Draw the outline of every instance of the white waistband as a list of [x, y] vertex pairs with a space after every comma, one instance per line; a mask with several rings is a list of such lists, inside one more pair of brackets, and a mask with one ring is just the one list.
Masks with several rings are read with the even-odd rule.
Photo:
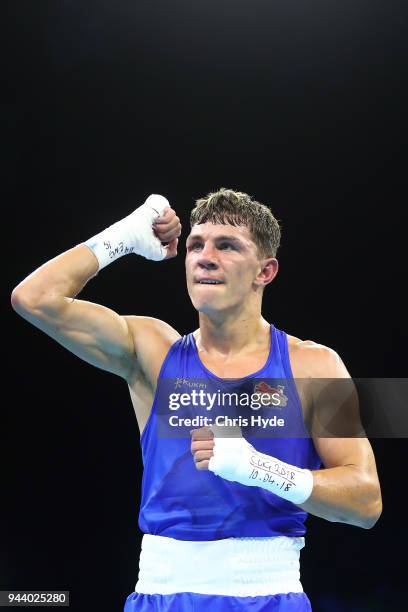
[[165, 537], [145, 534], [142, 541], [139, 577], [134, 591], [147, 594], [167, 594], [185, 592], [192, 592], [206, 594], [240, 596], [258, 596], [303, 591], [300, 579], [299, 561], [300, 551], [304, 546], [304, 537], [231, 538], [212, 541], [183, 541]]

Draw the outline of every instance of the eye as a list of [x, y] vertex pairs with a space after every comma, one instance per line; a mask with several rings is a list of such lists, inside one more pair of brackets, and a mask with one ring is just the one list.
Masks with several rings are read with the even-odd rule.
[[201, 248], [202, 246], [202, 244], [198, 242], [193, 242], [195, 243], [191, 243], [188, 247], [188, 250], [197, 250]]
[[219, 249], [224, 250], [234, 249], [234, 247], [231, 243], [225, 242], [221, 242], [219, 246]]

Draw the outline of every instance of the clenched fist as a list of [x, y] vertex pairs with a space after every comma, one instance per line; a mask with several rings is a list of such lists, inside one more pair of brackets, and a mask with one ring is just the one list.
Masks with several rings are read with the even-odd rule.
[[214, 439], [214, 435], [210, 428], [206, 427], [202, 427], [191, 432], [192, 436], [191, 450], [194, 459], [195, 465], [198, 470], [208, 470], [209, 462], [210, 458], [214, 456], [213, 450], [215, 445]]
[[177, 255], [178, 238], [181, 234], [182, 227], [179, 218], [176, 214], [175, 210], [168, 206], [163, 212], [163, 214], [155, 219], [153, 226], [154, 233], [159, 240], [164, 243], [168, 243], [166, 259], [174, 257]]

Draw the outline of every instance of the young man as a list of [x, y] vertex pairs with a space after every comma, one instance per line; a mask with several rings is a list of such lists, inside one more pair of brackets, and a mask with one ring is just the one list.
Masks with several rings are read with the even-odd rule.
[[[149, 317], [121, 316], [102, 306], [74, 299], [84, 285], [109, 263], [130, 252], [155, 260], [176, 256], [181, 227], [175, 212], [161, 196], [151, 196], [133, 213], [96, 236], [49, 261], [21, 282], [12, 293], [12, 305], [18, 313], [78, 356], [96, 366], [121, 376], [128, 384], [141, 434], [144, 469], [139, 525], [144, 533], [138, 584], [126, 601], [125, 612], [158, 610], [162, 611], [311, 610], [299, 579], [299, 552], [304, 544], [304, 522], [308, 512], [329, 520], [371, 528], [381, 515], [382, 501], [373, 453], [367, 438], [308, 437], [305, 423], [313, 422], [313, 394], [307, 381], [350, 377], [336, 352], [311, 341], [303, 341], [275, 328], [261, 316], [263, 290], [276, 276], [278, 269], [276, 254], [280, 240], [280, 226], [268, 208], [242, 193], [224, 189], [198, 201], [191, 215], [191, 233], [187, 239], [186, 272], [189, 295], [199, 315], [199, 329], [182, 337], [167, 323]], [[295, 391], [287, 384], [285, 414], [294, 435], [280, 438], [254, 438], [251, 445], [243, 435], [245, 427], [238, 427], [238, 437], [214, 436], [215, 427], [193, 427], [192, 438], [158, 435], [160, 412], [159, 386], [175, 379], [182, 388], [192, 380], [206, 381], [203, 386], [236, 389], [238, 385], [252, 385], [255, 378], [255, 388], [271, 390], [264, 379], [300, 380]]]

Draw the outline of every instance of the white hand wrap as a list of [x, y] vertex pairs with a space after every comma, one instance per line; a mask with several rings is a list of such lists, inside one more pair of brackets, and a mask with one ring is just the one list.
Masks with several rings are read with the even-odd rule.
[[254, 486], [261, 487], [295, 504], [302, 504], [310, 497], [313, 487], [313, 476], [310, 470], [297, 467], [286, 463], [268, 455], [259, 452], [242, 437], [226, 438], [214, 437], [214, 456], [210, 458], [208, 469], [217, 475], [228, 480], [237, 482], [247, 486]]
[[154, 219], [162, 215], [165, 208], [170, 206], [168, 200], [161, 195], [151, 194], [144, 203], [129, 215], [83, 243], [90, 248], [98, 259], [100, 270], [120, 257], [129, 253], [135, 253], [148, 259], [158, 261], [164, 259], [167, 251], [158, 238], [154, 235], [152, 226]]

